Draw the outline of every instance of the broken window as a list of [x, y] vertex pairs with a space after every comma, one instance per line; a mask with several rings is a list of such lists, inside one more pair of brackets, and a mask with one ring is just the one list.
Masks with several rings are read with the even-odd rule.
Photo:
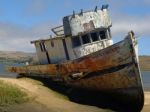
[[100, 38], [103, 39], [101, 40], [106, 39], [106, 31], [101, 31], [99, 32]]
[[46, 51], [46, 44], [45, 46], [44, 42], [40, 42], [40, 44], [39, 42], [40, 48], [42, 52]]
[[92, 33], [91, 34], [91, 38], [93, 42], [96, 41], [100, 40], [99, 39], [99, 38], [96, 32]]
[[80, 38], [82, 38], [83, 45], [84, 44], [90, 43], [90, 37], [89, 39], [88, 35], [84, 35]]
[[76, 36], [78, 37], [73, 37], [72, 40], [72, 46], [75, 47], [81, 46], [81, 44], [80, 37]]

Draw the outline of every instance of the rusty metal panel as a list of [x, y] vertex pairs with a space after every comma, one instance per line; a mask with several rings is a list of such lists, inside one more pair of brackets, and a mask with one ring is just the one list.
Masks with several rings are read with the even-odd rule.
[[83, 33], [91, 31], [98, 28], [107, 28], [111, 26], [111, 22], [110, 18], [108, 14], [108, 10], [106, 9], [101, 10], [93, 11], [83, 12], [83, 14], [75, 14], [68, 16], [64, 17], [63, 22], [64, 28], [64, 32], [66, 36], [70, 35], [75, 36], [81, 33]]

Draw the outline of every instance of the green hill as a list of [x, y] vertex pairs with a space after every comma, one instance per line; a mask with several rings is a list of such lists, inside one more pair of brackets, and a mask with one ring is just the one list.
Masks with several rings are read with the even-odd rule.
[[15, 51], [0, 51], [0, 62], [12, 61], [15, 62], [23, 62], [30, 61], [34, 60], [36, 56], [35, 53], [30, 53]]

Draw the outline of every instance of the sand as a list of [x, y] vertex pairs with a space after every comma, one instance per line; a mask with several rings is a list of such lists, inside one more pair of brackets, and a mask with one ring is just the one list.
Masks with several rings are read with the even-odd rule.
[[[0, 78], [0, 80], [3, 80], [9, 83], [10, 83], [14, 84], [18, 86], [29, 95], [30, 98], [31, 96], [32, 101], [22, 104], [10, 106], [4, 111], [9, 112], [107, 112], [105, 111], [113, 112], [113, 110], [109, 109], [104, 109], [94, 106], [86, 105], [77, 103], [70, 101], [69, 100], [66, 96], [59, 94], [61, 93], [56, 92], [49, 88], [44, 85], [43, 84], [42, 82], [27, 78], [22, 78], [18, 79], [12, 78]], [[145, 92], [145, 103], [142, 112], [149, 112], [150, 110], [150, 92], [146, 91]]]
[[144, 107], [142, 111], [143, 112], [150, 112], [150, 92], [146, 91], [144, 92], [145, 94], [145, 98]]

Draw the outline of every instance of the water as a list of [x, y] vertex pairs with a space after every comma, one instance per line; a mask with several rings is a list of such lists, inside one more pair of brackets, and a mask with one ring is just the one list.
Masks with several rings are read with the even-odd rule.
[[11, 66], [19, 66], [24, 65], [22, 63], [18, 63], [6, 62], [8, 63], [4, 62], [0, 62], [0, 77], [16, 77], [18, 75], [14, 73], [15, 74], [7, 72], [5, 69], [6, 67]]
[[141, 72], [143, 84], [144, 86], [144, 90], [150, 90], [150, 71], [143, 71]]

